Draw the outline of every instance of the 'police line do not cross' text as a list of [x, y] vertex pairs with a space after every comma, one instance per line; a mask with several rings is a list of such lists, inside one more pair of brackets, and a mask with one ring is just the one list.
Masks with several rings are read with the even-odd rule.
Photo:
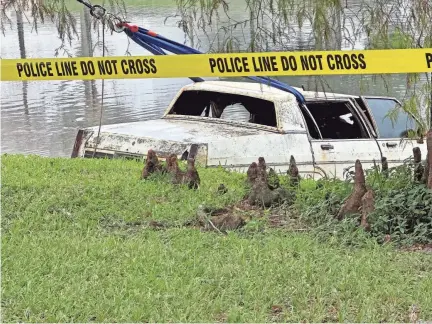
[[298, 57], [291, 55], [286, 56], [266, 55], [259, 55], [249, 58], [246, 56], [227, 57], [209, 58], [209, 65], [212, 73], [218, 72], [223, 74], [251, 72], [268, 72], [291, 71], [296, 71], [300, 69], [304, 71], [345, 70], [366, 70], [367, 66], [364, 53], [358, 54], [330, 54], [324, 55], [320, 54], [302, 55]]

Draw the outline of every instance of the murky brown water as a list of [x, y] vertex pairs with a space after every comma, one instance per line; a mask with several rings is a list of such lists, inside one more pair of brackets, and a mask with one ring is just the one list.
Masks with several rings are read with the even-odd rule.
[[[1, 82], [1, 153], [27, 153], [49, 156], [70, 156], [76, 132], [81, 127], [98, 125], [101, 99], [101, 80], [94, 81], [61, 81]], [[103, 124], [109, 124], [137, 121], [158, 118], [163, 112], [178, 89], [191, 81], [186, 79], [106, 80], [104, 105]], [[24, 19], [23, 25], [24, 37], [20, 50], [16, 15], [12, 13], [13, 29], [6, 32], [6, 36], [1, 35], [1, 58], [20, 58], [24, 53], [27, 58], [42, 57], [54, 57], [55, 49], [60, 45], [54, 25], [49, 23], [39, 26], [38, 34], [32, 31], [31, 25]], [[395, 96], [401, 99], [405, 92], [405, 76], [393, 75], [386, 86], [379, 78], [373, 80], [369, 77], [355, 77], [351, 76], [326, 78], [326, 90], [345, 93], [360, 93], [361, 90], [374, 95], [382, 94]], [[158, 5], [153, 1], [153, 5], [142, 7], [129, 7], [129, 21], [157, 32], [176, 41], [183, 42], [185, 38], [183, 32], [177, 28], [175, 18], [164, 24], [165, 17], [175, 14], [175, 5]], [[97, 40], [97, 35], [94, 31], [86, 33], [82, 10], [77, 9], [75, 15], [78, 20], [82, 37], [72, 43], [71, 51], [74, 56], [88, 56]], [[106, 35], [107, 55], [123, 55], [128, 47], [128, 39], [125, 34]], [[281, 78], [295, 86], [302, 86], [311, 89], [316, 86], [312, 78]], [[240, 2], [231, 5], [231, 16], [240, 19], [247, 17], [244, 4]], [[130, 43], [129, 50], [132, 55], [149, 55], [144, 49], [134, 43]], [[203, 36], [200, 50], [205, 51], [209, 40]], [[304, 43], [302, 39], [298, 39], [297, 48], [302, 48]], [[101, 51], [96, 49], [93, 56], [101, 56]], [[367, 83], [368, 89], [362, 88]]]

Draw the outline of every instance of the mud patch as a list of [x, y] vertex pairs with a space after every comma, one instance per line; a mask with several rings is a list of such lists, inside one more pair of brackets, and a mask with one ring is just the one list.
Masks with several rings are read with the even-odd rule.
[[267, 216], [267, 223], [270, 228], [286, 229], [291, 231], [300, 232], [308, 231], [308, 227], [298, 218], [298, 213], [295, 209], [291, 208], [284, 208], [283, 207], [272, 210], [269, 216]]
[[101, 218], [98, 223], [98, 226], [103, 232], [114, 233], [130, 234], [130, 235], [138, 233], [145, 229], [159, 230], [163, 230], [172, 227], [165, 223], [152, 220], [144, 221], [145, 220], [125, 221], [124, 219], [117, 217], [113, 215], [108, 215]]
[[400, 250], [404, 252], [420, 252], [432, 254], [432, 244], [416, 244], [411, 246], [402, 248]]
[[248, 218], [242, 210], [234, 208], [234, 206], [225, 208], [218, 209], [214, 209], [200, 205], [198, 208], [196, 216], [195, 224], [199, 226], [201, 230], [206, 231], [216, 231], [224, 234], [229, 231], [237, 230], [245, 225]]
[[112, 231], [113, 230], [123, 230], [132, 228], [141, 227], [144, 225], [141, 221], [133, 221], [129, 222], [115, 216], [106, 215], [106, 216], [101, 217], [98, 224], [101, 229]]

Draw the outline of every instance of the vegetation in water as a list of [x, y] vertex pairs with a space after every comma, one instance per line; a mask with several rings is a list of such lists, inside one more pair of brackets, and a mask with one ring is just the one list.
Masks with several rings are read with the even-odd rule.
[[[370, 234], [358, 228], [355, 215], [337, 223], [333, 221], [334, 211], [350, 192], [351, 185], [345, 182], [329, 180], [301, 180], [294, 205], [262, 210], [239, 210], [247, 221], [243, 228], [223, 234], [216, 231], [207, 232], [185, 225], [195, 218], [200, 205], [220, 208], [233, 205], [244, 197], [246, 192], [244, 175], [217, 169], [198, 169], [202, 184], [197, 191], [171, 185], [164, 176], [140, 180], [143, 164], [135, 161], [47, 158], [33, 156], [3, 155], [1, 176], [2, 240], [2, 313], [4, 321], [47, 322], [130, 322], [134, 321], [171, 322], [207, 322], [221, 321], [240, 322], [299, 321], [318, 322], [384, 322], [432, 320], [432, 283], [431, 274], [432, 254], [397, 251], [392, 243], [430, 242], [431, 193], [418, 184], [413, 185], [409, 165], [393, 171], [385, 181], [373, 171], [367, 176], [367, 183], [377, 190], [376, 213], [369, 219], [373, 229]], [[382, 244], [382, 234], [391, 233], [390, 243]], [[422, 225], [414, 221], [426, 216], [430, 222]], [[228, 190], [223, 195], [217, 190], [221, 182]]]

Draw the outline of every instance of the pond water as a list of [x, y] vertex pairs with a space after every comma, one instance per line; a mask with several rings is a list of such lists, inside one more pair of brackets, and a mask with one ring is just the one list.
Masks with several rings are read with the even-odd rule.
[[[70, 156], [77, 131], [80, 127], [94, 126], [99, 123], [101, 103], [101, 80], [94, 81], [53, 81], [1, 82], [1, 153], [14, 153], [37, 154], [45, 156]], [[189, 79], [147, 79], [125, 80], [106, 80], [102, 124], [109, 124], [147, 120], [160, 117], [176, 92], [184, 85], [190, 83]], [[56, 49], [60, 44], [54, 23], [46, 23], [39, 26], [37, 34], [23, 16], [11, 12], [12, 28], [7, 30], [5, 36], [1, 35], [1, 58], [21, 58], [54, 57]], [[384, 82], [380, 77], [333, 76], [324, 78], [326, 91], [354, 94], [367, 93], [373, 95], [388, 95], [402, 99], [405, 94], [406, 75], [393, 75]], [[166, 17], [176, 13], [175, 2], [143, 1], [143, 5], [128, 6], [128, 18], [131, 22], [155, 31], [164, 36], [179, 42], [185, 41], [185, 35], [176, 25], [177, 19], [170, 19], [164, 23]], [[98, 39], [97, 32], [89, 28], [85, 18], [84, 10], [74, 4], [74, 15], [78, 22], [78, 31], [82, 37], [73, 41], [69, 48], [72, 56], [90, 56], [94, 47], [93, 56], [101, 56], [101, 49], [95, 46]], [[126, 34], [112, 34], [106, 33], [107, 55], [124, 55], [127, 49], [133, 55], [150, 55], [147, 51], [134, 43], [129, 43]], [[307, 89], [315, 89], [315, 78], [311, 77], [280, 78], [294, 86], [304, 85]], [[241, 0], [230, 5], [230, 15], [240, 20], [247, 17], [246, 6]], [[215, 32], [200, 39], [200, 50], [206, 51]], [[300, 37], [293, 46], [297, 49], [303, 49], [306, 45]], [[351, 5], [356, 5], [356, 1], [349, 1]], [[60, 51], [58, 56], [67, 56]], [[362, 47], [361, 42], [357, 47]]]

